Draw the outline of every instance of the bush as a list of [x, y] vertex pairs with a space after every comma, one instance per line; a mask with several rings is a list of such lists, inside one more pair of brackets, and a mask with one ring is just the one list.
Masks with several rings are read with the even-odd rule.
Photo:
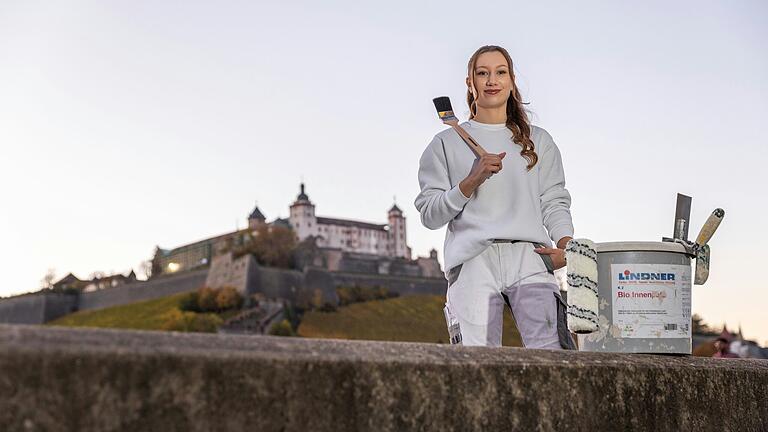
[[334, 305], [330, 303], [325, 303], [317, 309], [318, 311], [323, 312], [333, 312], [337, 311], [337, 307]]
[[289, 322], [293, 330], [296, 331], [300, 325], [301, 319], [304, 313], [304, 309], [290, 304], [289, 303], [285, 303], [283, 308], [284, 316]]
[[229, 287], [224, 287], [217, 291], [218, 293], [215, 298], [217, 306], [220, 311], [231, 309], [238, 309], [242, 307], [244, 300], [242, 296], [238, 292], [235, 288]]
[[281, 336], [295, 336], [296, 334], [291, 326], [290, 322], [286, 319], [274, 324], [270, 329], [269, 332], [270, 335]]
[[198, 302], [198, 292], [193, 292], [186, 295], [180, 299], [178, 307], [181, 311], [196, 312], [201, 312]]
[[244, 300], [234, 287], [225, 287], [218, 289], [214, 289], [207, 287], [202, 287], [197, 291], [189, 294], [183, 297], [179, 301], [178, 308], [182, 311], [201, 313], [206, 312], [220, 312], [232, 309], [239, 309], [243, 306]]
[[337, 287], [337, 293], [341, 307], [347, 305], [354, 303], [365, 302], [375, 300], [382, 300], [398, 296], [398, 294], [393, 292], [389, 292], [385, 287], [379, 286], [368, 287], [355, 285], [351, 287]]
[[162, 326], [163, 330], [171, 331], [192, 332], [206, 332], [215, 333], [224, 320], [214, 314], [206, 313], [187, 312], [176, 310], [172, 310], [165, 315], [165, 321]]
[[201, 312], [211, 312], [216, 311], [218, 307], [217, 304], [216, 299], [218, 292], [215, 290], [207, 287], [203, 287], [198, 290], [198, 307]]

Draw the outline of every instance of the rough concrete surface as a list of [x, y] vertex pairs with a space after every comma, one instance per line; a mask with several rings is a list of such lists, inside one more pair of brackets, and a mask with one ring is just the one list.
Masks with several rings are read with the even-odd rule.
[[726, 360], [632, 354], [561, 352], [507, 348], [473, 348], [431, 344], [374, 342], [160, 332], [55, 328], [21, 325], [0, 325], [0, 430], [5, 431], [383, 431], [437, 430], [442, 431], [500, 430], [551, 431], [636, 430], [668, 431], [768, 431], [768, 362], [761, 360]]

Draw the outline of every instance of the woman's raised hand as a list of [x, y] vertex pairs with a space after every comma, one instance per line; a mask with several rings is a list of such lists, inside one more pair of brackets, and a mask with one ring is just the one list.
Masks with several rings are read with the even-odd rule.
[[460, 183], [460, 189], [465, 196], [469, 197], [477, 188], [494, 174], [502, 170], [502, 159], [506, 156], [506, 151], [498, 154], [489, 153], [475, 159], [471, 170], [467, 177]]

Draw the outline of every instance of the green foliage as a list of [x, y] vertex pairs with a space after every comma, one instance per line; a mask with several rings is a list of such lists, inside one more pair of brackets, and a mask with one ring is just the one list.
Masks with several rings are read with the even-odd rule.
[[295, 235], [292, 229], [280, 226], [262, 225], [257, 227], [254, 234], [249, 236], [244, 245], [235, 248], [234, 252], [235, 256], [241, 256], [247, 254], [252, 254], [260, 265], [284, 268], [293, 268], [294, 264], [293, 255], [297, 245]]
[[[200, 291], [195, 291], [131, 304], [90, 311], [83, 311], [68, 315], [47, 324], [50, 325], [134, 329], [215, 332], [224, 320], [239, 313], [238, 309], [221, 310], [216, 313], [208, 313], [199, 310], [197, 303]], [[223, 290], [217, 290], [215, 300]], [[228, 299], [230, 305], [232, 297], [230, 292]], [[214, 310], [219, 310], [215, 302]]]
[[162, 330], [171, 331], [194, 332], [204, 332], [215, 333], [223, 321], [220, 317], [215, 314], [209, 313], [184, 312], [176, 309], [168, 312], [164, 315], [164, 322], [162, 326]]
[[181, 311], [194, 312], [202, 312], [198, 305], [199, 296], [197, 291], [184, 295], [179, 301], [178, 307]]
[[270, 329], [269, 332], [270, 335], [281, 336], [296, 336], [296, 334], [291, 326], [290, 322], [286, 319], [274, 324]]
[[226, 311], [240, 309], [244, 303], [244, 299], [235, 288], [229, 287], [224, 287], [217, 289], [202, 287], [198, 291], [188, 294], [180, 299], [178, 308], [182, 311], [201, 313], [202, 312], [215, 312], [220, 313]]
[[160, 330], [165, 322], [165, 315], [170, 311], [176, 309], [182, 299], [190, 294], [188, 292], [165, 297], [102, 309], [81, 311], [68, 315], [47, 323], [47, 325], [55, 325], [81, 327], [122, 328], [127, 329]]
[[351, 287], [338, 287], [336, 291], [339, 298], [339, 305], [344, 306], [355, 303], [364, 302], [375, 300], [383, 300], [389, 298], [397, 297], [398, 293], [388, 291], [385, 287], [379, 286], [368, 287], [355, 285]]
[[304, 313], [304, 309], [294, 306], [286, 302], [284, 305], [283, 312], [285, 319], [287, 319], [291, 325], [291, 327], [295, 332], [300, 325], [301, 319]]
[[[339, 308], [337, 312], [324, 313], [317, 311], [306, 312], [303, 316], [297, 334], [303, 337], [422, 342], [435, 343], [448, 343], [448, 335], [443, 310], [446, 297], [438, 295], [414, 295], [352, 304]], [[509, 311], [505, 307], [503, 330], [503, 346], [522, 346], [519, 334]]]
[[200, 311], [206, 312], [211, 311], [215, 311], [218, 307], [216, 301], [217, 291], [211, 288], [203, 287], [198, 290], [198, 307]]
[[216, 298], [216, 303], [219, 310], [221, 311], [233, 309], [239, 309], [242, 307], [244, 300], [243, 298], [235, 288], [231, 287], [224, 287], [219, 289]]

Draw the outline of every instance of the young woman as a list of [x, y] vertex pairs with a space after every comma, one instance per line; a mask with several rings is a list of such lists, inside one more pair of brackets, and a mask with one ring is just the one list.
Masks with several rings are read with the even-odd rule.
[[560, 153], [552, 138], [544, 129], [529, 124], [514, 77], [512, 61], [506, 49], [496, 46], [483, 46], [470, 57], [466, 81], [470, 120], [460, 125], [490, 153], [478, 158], [451, 127], [435, 136], [421, 156], [418, 176], [421, 191], [414, 201], [424, 226], [434, 230], [448, 224], [444, 247], [445, 268], [448, 281], [446, 312], [452, 342], [467, 345], [501, 346], [503, 305], [509, 304], [525, 346], [531, 348], [574, 349], [573, 341], [566, 327], [565, 309], [553, 271], [565, 265], [564, 247], [573, 235], [569, 193], [565, 188], [564, 173]]

